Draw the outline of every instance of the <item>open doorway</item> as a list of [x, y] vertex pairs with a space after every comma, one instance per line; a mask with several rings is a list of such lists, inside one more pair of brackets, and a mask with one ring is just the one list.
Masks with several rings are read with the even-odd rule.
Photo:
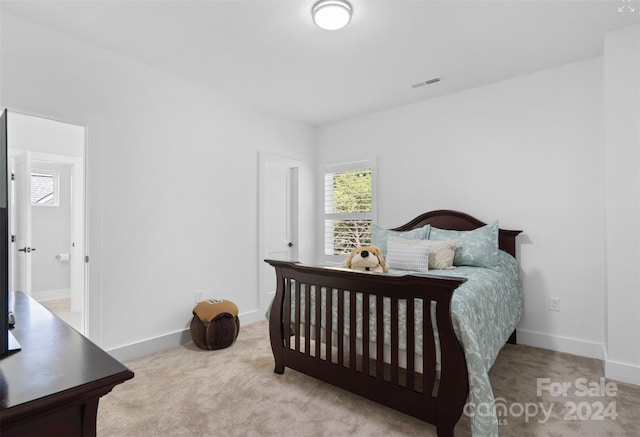
[[10, 229], [11, 241], [9, 249], [10, 267], [9, 290], [22, 290], [40, 302], [78, 331], [84, 334], [86, 325], [84, 244], [85, 232], [85, 192], [84, 159], [86, 140], [86, 130], [84, 126], [8, 111], [8, 151], [11, 174], [11, 206]]

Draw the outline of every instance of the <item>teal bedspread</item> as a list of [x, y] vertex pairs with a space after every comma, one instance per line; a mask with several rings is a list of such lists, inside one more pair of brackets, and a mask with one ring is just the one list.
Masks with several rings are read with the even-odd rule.
[[[488, 374], [498, 354], [520, 322], [523, 312], [523, 295], [519, 267], [516, 260], [506, 252], [498, 251], [498, 265], [496, 269], [460, 266], [450, 270], [431, 270], [429, 274], [464, 277], [469, 280], [457, 288], [453, 295], [451, 309], [454, 330], [464, 350], [467, 367], [469, 383], [468, 411], [473, 413], [471, 419], [473, 436], [481, 437], [498, 436], [498, 420], [494, 412], [495, 401]], [[416, 353], [421, 353], [422, 345], [422, 331], [420, 306], [416, 306]], [[400, 348], [404, 349], [406, 342], [406, 335], [404, 331], [404, 310], [401, 303], [399, 307], [400, 327]], [[390, 345], [390, 336], [388, 328], [385, 333], [385, 343]], [[369, 324], [375, 332], [375, 314]], [[390, 320], [385, 319], [385, 326], [390, 326]], [[389, 311], [384, 311], [385, 318], [389, 317]], [[392, 272], [392, 274], [406, 274], [406, 272]]]
[[[472, 415], [471, 419], [473, 436], [498, 436], [498, 421], [494, 410], [495, 403], [488, 373], [499, 352], [520, 321], [523, 311], [523, 295], [519, 267], [515, 259], [505, 252], [499, 251], [499, 261], [497, 270], [475, 267], [458, 267], [453, 270], [438, 270], [438, 274], [467, 277], [469, 280], [460, 286], [453, 295], [451, 308], [454, 330], [465, 351], [470, 391], [468, 401], [470, 405], [469, 411], [482, 413]], [[483, 414], [488, 411], [494, 414]]]

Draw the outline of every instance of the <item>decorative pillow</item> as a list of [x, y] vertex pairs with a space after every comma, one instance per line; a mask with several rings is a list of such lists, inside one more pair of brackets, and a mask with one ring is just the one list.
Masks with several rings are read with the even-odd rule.
[[421, 228], [414, 229], [409, 231], [395, 231], [382, 228], [374, 224], [372, 227], [372, 241], [371, 245], [379, 247], [382, 251], [386, 259], [387, 252], [387, 240], [390, 236], [394, 236], [412, 240], [425, 240], [429, 235], [431, 225], [426, 225]]
[[393, 236], [389, 236], [387, 243], [387, 252], [386, 261], [391, 269], [402, 270], [406, 270], [418, 272], [425, 272], [429, 270], [429, 252], [431, 245], [427, 240], [405, 239]]
[[494, 268], [497, 266], [498, 247], [498, 232], [499, 234], [498, 221], [492, 223], [476, 229], [468, 231], [464, 231], [444, 230], [432, 227], [429, 236], [430, 240], [440, 241], [445, 240], [458, 240], [458, 245], [455, 254], [453, 264], [458, 266], [461, 265]]
[[429, 255], [429, 269], [453, 269], [455, 268], [453, 264], [455, 253], [458, 242], [457, 240], [452, 240], [438, 241], [428, 240], [431, 244]]

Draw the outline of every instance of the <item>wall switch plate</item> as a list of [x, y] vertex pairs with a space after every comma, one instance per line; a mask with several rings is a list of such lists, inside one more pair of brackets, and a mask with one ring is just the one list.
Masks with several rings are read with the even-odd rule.
[[199, 290], [195, 292], [195, 297], [196, 303], [198, 303], [204, 300], [204, 291], [200, 290]]
[[559, 308], [560, 302], [560, 298], [556, 297], [551, 297], [549, 301], [549, 311], [554, 311], [559, 312], [560, 310], [560, 306]]

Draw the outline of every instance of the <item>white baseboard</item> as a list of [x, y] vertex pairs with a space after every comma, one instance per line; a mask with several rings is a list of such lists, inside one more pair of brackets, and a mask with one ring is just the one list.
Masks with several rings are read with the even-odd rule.
[[602, 360], [604, 359], [603, 344], [577, 339], [518, 329], [517, 332], [517, 343], [525, 345], [547, 349], [570, 354]]
[[119, 361], [125, 361], [130, 360], [154, 353], [163, 350], [173, 348], [190, 341], [190, 331], [186, 329], [161, 336], [149, 339], [123, 346], [107, 350], [108, 353]]
[[526, 345], [597, 359], [603, 361], [604, 369], [604, 376], [609, 379], [616, 381], [640, 386], [640, 366], [633, 364], [617, 362], [608, 358], [606, 349], [603, 344], [565, 337], [557, 336], [530, 331], [522, 330], [517, 330], [517, 340], [518, 344]]
[[[108, 353], [119, 361], [127, 361], [164, 350], [176, 347], [191, 341], [190, 329], [185, 329], [157, 337], [118, 347], [107, 350]], [[246, 313], [239, 314], [241, 332], [243, 327], [264, 319], [264, 315], [261, 311], [256, 309]]]
[[640, 366], [626, 363], [617, 362], [609, 359], [605, 347], [604, 354], [605, 355], [604, 362], [604, 367], [605, 377], [617, 381], [640, 386]]
[[48, 290], [38, 291], [32, 291], [31, 296], [36, 300], [40, 302], [50, 300], [66, 298], [70, 298], [71, 294], [70, 288], [63, 289]]
[[265, 315], [263, 311], [259, 309], [255, 309], [247, 313], [240, 314], [239, 316], [241, 327], [244, 325], [249, 325], [259, 321], [266, 320]]

